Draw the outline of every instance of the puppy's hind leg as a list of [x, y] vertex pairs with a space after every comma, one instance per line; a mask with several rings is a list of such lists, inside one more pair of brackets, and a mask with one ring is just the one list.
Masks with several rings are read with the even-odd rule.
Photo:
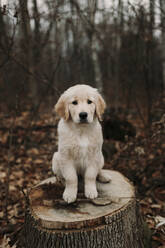
[[108, 175], [106, 170], [102, 169], [101, 169], [97, 177], [97, 180], [102, 183], [108, 183], [112, 180], [111, 179], [110, 175]]

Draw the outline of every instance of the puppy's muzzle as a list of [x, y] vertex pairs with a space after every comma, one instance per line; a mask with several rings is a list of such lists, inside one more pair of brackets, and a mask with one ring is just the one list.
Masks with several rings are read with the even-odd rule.
[[87, 120], [88, 114], [86, 112], [83, 112], [79, 113], [80, 122], [84, 123], [88, 121]]

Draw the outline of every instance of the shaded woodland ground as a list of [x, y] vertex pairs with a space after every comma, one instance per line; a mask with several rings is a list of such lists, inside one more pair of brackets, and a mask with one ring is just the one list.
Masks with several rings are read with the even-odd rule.
[[[26, 202], [26, 196], [27, 188], [33, 186], [42, 180], [52, 175], [51, 166], [52, 153], [57, 149], [57, 139], [56, 130], [58, 118], [51, 112], [40, 115], [36, 120], [32, 120], [31, 112], [26, 111], [21, 113], [17, 116], [12, 116], [1, 114], [0, 137], [0, 144], [1, 148], [0, 153], [0, 186], [1, 190], [0, 201], [0, 225], [1, 223], [0, 237], [1, 247], [8, 247], [7, 239], [12, 247], [16, 247], [18, 240], [23, 239], [22, 229], [24, 221], [24, 213]], [[138, 120], [130, 116], [114, 116], [110, 114], [106, 114], [106, 120], [111, 121], [111, 125], [115, 119], [118, 124], [118, 132], [122, 136], [105, 139], [103, 151], [106, 159], [105, 164], [106, 168], [114, 169], [120, 171], [134, 183], [137, 193], [137, 199], [139, 203], [141, 212], [146, 223], [145, 227], [146, 247], [159, 248], [165, 247], [165, 229], [163, 224], [165, 215], [165, 183], [164, 179], [165, 171], [165, 117], [164, 113], [165, 107], [165, 97], [154, 104], [153, 115], [156, 119], [151, 125], [150, 131], [146, 132]], [[130, 127], [124, 130], [123, 121], [129, 121], [136, 129], [136, 136], [130, 132]], [[125, 130], [125, 137], [122, 135]], [[106, 129], [103, 134], [106, 135]], [[111, 130], [114, 135], [115, 131]], [[104, 120], [103, 126], [106, 124]]]

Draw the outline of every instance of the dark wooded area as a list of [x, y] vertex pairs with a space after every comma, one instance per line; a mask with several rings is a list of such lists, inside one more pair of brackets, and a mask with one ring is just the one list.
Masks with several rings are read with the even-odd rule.
[[160, 0], [147, 0], [144, 4], [140, 1], [136, 3], [120, 1], [115, 1], [111, 4], [105, 1], [100, 3], [95, 0], [91, 1], [79, 1], [69, 0], [57, 1], [45, 0], [41, 1], [33, 0], [21, 0], [13, 2], [9, 0], [6, 5], [1, 5], [0, 20], [0, 101], [2, 108], [10, 111], [14, 110], [18, 113], [31, 108], [37, 112], [43, 108], [51, 108], [56, 101], [61, 92], [72, 84], [86, 82], [95, 86], [103, 92], [110, 107], [114, 107], [116, 110], [124, 106], [128, 113], [137, 111], [146, 126], [150, 125], [152, 118], [151, 112], [153, 103], [159, 96], [164, 88], [164, 66], [164, 39], [164, 2]]
[[165, 120], [164, 116], [165, 106], [164, 90], [165, 86], [165, 1], [161, 0], [132, 1], [116, 0], [112, 1], [82, 0], [78, 1], [72, 0], [28, 0], [6, 1], [0, 0], [0, 7], [0, 149], [0, 226], [0, 243], [4, 247], [8, 247], [7, 242], [9, 236], [11, 246], [16, 244], [21, 235], [24, 219], [23, 215], [25, 202], [26, 189], [51, 176], [51, 163], [52, 155], [57, 147], [56, 125], [58, 120], [52, 111], [52, 109], [62, 91], [76, 83], [87, 83], [99, 89], [104, 96], [107, 103], [107, 110], [105, 114], [103, 123], [104, 143], [103, 149], [106, 167], [120, 171], [134, 183], [137, 189], [141, 211], [150, 229], [146, 228], [146, 247], [161, 248], [165, 246], [164, 233], [164, 226], [165, 208], [164, 204], [165, 144]]

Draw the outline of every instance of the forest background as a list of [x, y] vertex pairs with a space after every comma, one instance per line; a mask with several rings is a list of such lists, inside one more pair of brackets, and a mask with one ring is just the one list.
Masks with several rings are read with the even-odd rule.
[[46, 178], [51, 175], [51, 160], [53, 152], [57, 149], [57, 137], [56, 130], [58, 118], [53, 112], [53, 107], [62, 92], [69, 87], [75, 84], [87, 83], [99, 89], [107, 103], [107, 110], [103, 122], [105, 167], [119, 170], [133, 182], [137, 189], [139, 202], [142, 214], [149, 228], [146, 225], [146, 247], [165, 247], [164, 237], [165, 195], [164, 181], [165, 167], [164, 155], [165, 147], [165, 99], [164, 95], [165, 83], [165, 0], [132, 1], [116, 0], [109, 1], [87, 0], [41, 0], [19, 0], [15, 1], [9, 0], [0, 2], [0, 140], [0, 203], [0, 222], [2, 227], [0, 231], [2, 247], [7, 247], [8, 237], [11, 245], [16, 245], [22, 233], [24, 206], [24, 198], [27, 188]]

